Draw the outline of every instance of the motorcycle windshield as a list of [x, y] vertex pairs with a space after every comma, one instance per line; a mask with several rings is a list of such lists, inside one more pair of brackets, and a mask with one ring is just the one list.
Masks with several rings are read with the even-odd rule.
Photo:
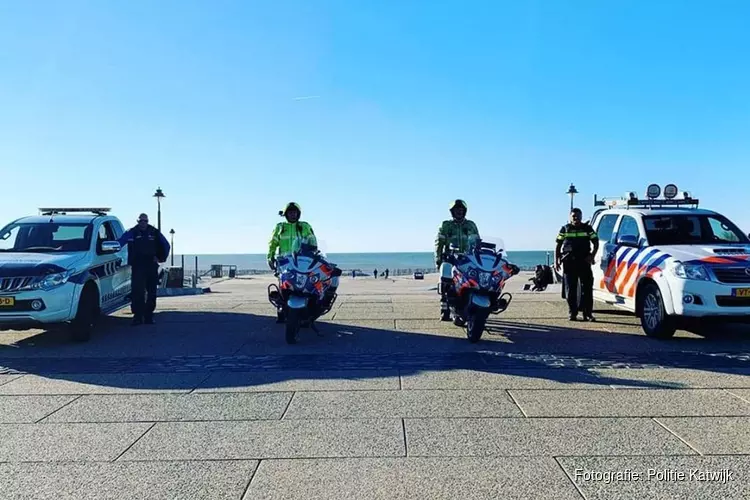
[[504, 239], [499, 237], [492, 236], [488, 237], [486, 236], [478, 240], [473, 241], [468, 254], [472, 261], [480, 268], [484, 270], [492, 270], [502, 266], [505, 262], [509, 262]]
[[295, 236], [290, 243], [288, 252], [281, 254], [278, 260], [278, 266], [284, 270], [291, 270], [299, 272], [308, 272], [320, 270], [322, 265], [326, 274], [330, 274], [331, 269], [331, 265], [327, 260], [325, 252], [322, 252], [319, 246], [319, 241], [314, 237], [309, 237]]

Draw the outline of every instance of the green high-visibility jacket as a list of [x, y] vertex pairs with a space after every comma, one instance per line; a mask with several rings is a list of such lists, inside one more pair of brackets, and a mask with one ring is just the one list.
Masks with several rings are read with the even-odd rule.
[[299, 248], [294, 248], [295, 240], [299, 239], [303, 242], [312, 245], [317, 246], [317, 240], [312, 228], [307, 222], [299, 221], [295, 223], [281, 222], [277, 224], [272, 234], [269, 244], [268, 259], [270, 260], [276, 256], [277, 248], [279, 256], [291, 253]]
[[436, 262], [441, 260], [442, 255], [452, 244], [460, 249], [458, 251], [465, 252], [469, 250], [469, 244], [472, 239], [480, 237], [478, 229], [475, 223], [467, 218], [462, 221], [450, 220], [443, 221], [438, 230], [435, 242], [435, 256]]

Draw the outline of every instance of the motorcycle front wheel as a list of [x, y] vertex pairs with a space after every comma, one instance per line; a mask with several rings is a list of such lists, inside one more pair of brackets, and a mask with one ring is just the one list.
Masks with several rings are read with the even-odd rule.
[[468, 314], [466, 325], [467, 337], [471, 343], [475, 343], [480, 340], [484, 331], [489, 312], [488, 310], [482, 309], [475, 309]]
[[288, 311], [286, 316], [285, 333], [286, 342], [289, 344], [296, 344], [297, 342], [300, 329], [301, 321], [301, 314], [299, 310], [290, 308]]

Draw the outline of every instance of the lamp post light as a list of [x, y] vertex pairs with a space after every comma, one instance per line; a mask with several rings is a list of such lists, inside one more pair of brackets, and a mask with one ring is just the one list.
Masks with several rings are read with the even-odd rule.
[[170, 229], [170, 234], [171, 244], [170, 242], [171, 250], [171, 266], [174, 267], [174, 237], [175, 231], [174, 229]]
[[153, 197], [157, 198], [157, 205], [158, 209], [157, 216], [157, 228], [160, 232], [161, 230], [161, 219], [160, 200], [165, 197], [165, 196], [160, 187], [158, 187]]
[[568, 190], [566, 194], [570, 195], [570, 209], [571, 213], [574, 207], [574, 196], [579, 193], [578, 192], [574, 185], [574, 184], [571, 183]]

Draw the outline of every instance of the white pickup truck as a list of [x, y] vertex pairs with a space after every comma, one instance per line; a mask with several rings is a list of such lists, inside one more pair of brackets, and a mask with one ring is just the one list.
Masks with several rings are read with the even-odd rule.
[[89, 339], [100, 315], [110, 314], [129, 305], [131, 289], [131, 270], [127, 263], [127, 247], [122, 248], [117, 240], [125, 231], [118, 218], [108, 215], [109, 209], [91, 208], [41, 208], [41, 215], [21, 218], [0, 229], [0, 329], [48, 328], [54, 325], [68, 324], [73, 340], [84, 341]]

